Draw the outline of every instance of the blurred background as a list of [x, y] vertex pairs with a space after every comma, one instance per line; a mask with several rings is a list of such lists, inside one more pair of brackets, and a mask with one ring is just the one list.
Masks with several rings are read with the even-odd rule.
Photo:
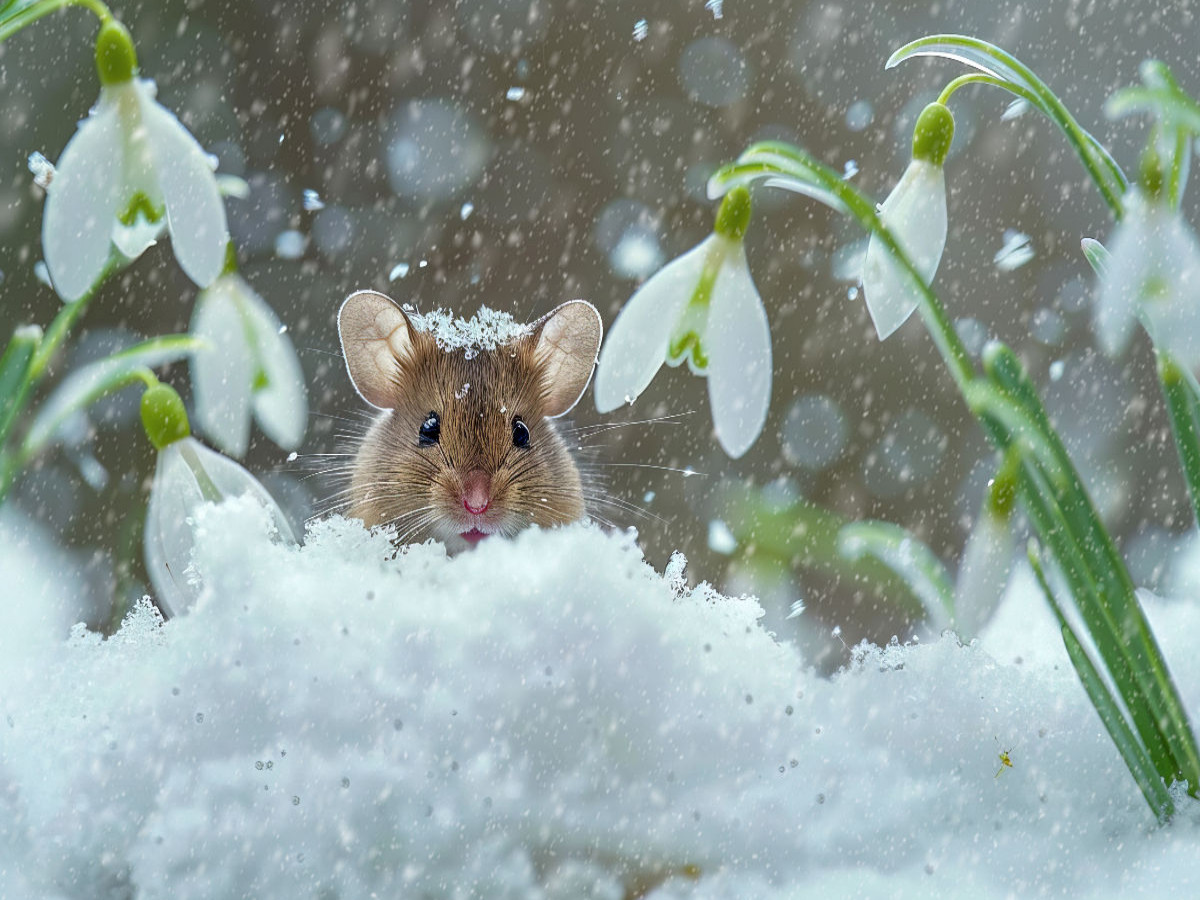
[[[914, 61], [887, 72], [882, 64], [900, 44], [930, 32], [966, 32], [1002, 45], [1030, 65], [1131, 172], [1144, 139], [1144, 122], [1105, 120], [1102, 102], [1151, 56], [1165, 60], [1188, 92], [1200, 93], [1199, 27], [1190, 2], [881, 2], [466, 0], [461, 2], [148, 0], [113, 7], [132, 30], [144, 75], [227, 172], [247, 180], [250, 196], [227, 201], [243, 273], [287, 324], [305, 369], [312, 407], [308, 438], [294, 461], [258, 433], [246, 461], [299, 523], [319, 509], [336, 488], [314, 472], [364, 406], [350, 387], [337, 348], [335, 313], [348, 292], [372, 286], [403, 302], [470, 315], [484, 304], [528, 320], [573, 297], [590, 299], [610, 322], [643, 279], [709, 233], [715, 208], [704, 196], [706, 176], [755, 139], [796, 141], [882, 201], [907, 163], [913, 118], [962, 67], [945, 61]], [[766, 430], [743, 460], [727, 460], [713, 440], [705, 384], [682, 369], [664, 369], [635, 405], [607, 420], [671, 419], [605, 431], [589, 441], [607, 466], [607, 493], [645, 513], [599, 510], [606, 518], [637, 529], [648, 559], [660, 570], [675, 549], [687, 554], [690, 578], [759, 595], [779, 636], [804, 640], [817, 663], [845, 658], [832, 626], [849, 642], [911, 635], [916, 607], [886, 583], [807, 563], [801, 501], [848, 519], [884, 519], [913, 531], [953, 570], [996, 462], [916, 317], [880, 345], [854, 283], [862, 235], [811, 200], [760, 190], [746, 245], [773, 330], [775, 384]], [[1121, 361], [1097, 354], [1091, 330], [1092, 279], [1078, 240], [1111, 232], [1109, 213], [1059, 133], [1035, 111], [1002, 121], [1009, 95], [976, 86], [954, 95], [957, 134], [946, 166], [951, 234], [935, 286], [973, 351], [993, 336], [1012, 345], [1030, 368], [1102, 511], [1121, 540], [1137, 582], [1155, 588], [1192, 519], [1144, 334]], [[69, 8], [0, 44], [0, 332], [53, 318], [60, 301], [38, 277], [42, 197], [25, 162], [35, 151], [55, 160], [99, 92], [92, 61], [95, 18]], [[136, 390], [105, 401], [16, 486], [14, 502], [76, 552], [93, 592], [93, 627], [112, 622], [145, 587], [139, 532], [155, 456], [138, 427]], [[196, 291], [161, 244], [104, 288], [57, 368], [58, 372], [151, 335], [187, 330]], [[602, 423], [588, 394], [573, 414], [576, 424]], [[188, 397], [185, 364], [165, 375]], [[1197, 222], [1195, 190], [1184, 214]], [[806, 614], [786, 618], [798, 600]]]

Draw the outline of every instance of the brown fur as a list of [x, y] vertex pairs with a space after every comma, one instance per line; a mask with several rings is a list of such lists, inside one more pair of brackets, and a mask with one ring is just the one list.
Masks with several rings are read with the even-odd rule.
[[[442, 351], [429, 334], [413, 330], [411, 348], [391, 386], [394, 408], [380, 413], [361, 443], [353, 467], [349, 513], [369, 526], [395, 523], [400, 541], [434, 536], [453, 546], [467, 527], [461, 498], [464, 477], [478, 469], [491, 476], [492, 505], [486, 514], [500, 533], [510, 535], [529, 525], [550, 526], [578, 520], [584, 516], [583, 486], [570, 452], [546, 415], [548, 390], [544, 369], [535, 356], [536, 331], [491, 351], [481, 350], [469, 360], [464, 350]], [[440, 442], [424, 448], [418, 444], [419, 428], [432, 410], [440, 416]], [[520, 416], [531, 433], [528, 448], [513, 446], [513, 416]]]

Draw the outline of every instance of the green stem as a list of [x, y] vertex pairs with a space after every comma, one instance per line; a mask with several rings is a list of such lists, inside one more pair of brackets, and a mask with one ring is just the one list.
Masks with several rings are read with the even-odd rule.
[[[720, 184], [726, 178], [739, 180], [753, 174], [758, 178], [785, 179], [791, 177], [807, 184], [815, 179], [817, 187], [831, 195], [843, 209], [856, 218], [863, 229], [880, 240], [895, 260], [919, 288], [920, 313], [959, 390], [965, 392], [976, 376], [967, 351], [940, 301], [927, 285], [897, 241], [876, 213], [874, 204], [835, 172], [797, 148], [781, 142], [763, 142], [747, 148], [737, 163], [724, 167], [713, 176], [711, 183]], [[769, 157], [774, 163], [769, 174], [763, 171], [756, 156]]]
[[[1012, 91], [1014, 86], [990, 75], [979, 73], [970, 73], [955, 78], [944, 88], [937, 101], [943, 105], [948, 105], [951, 96], [960, 88], [970, 84], [986, 84], [1006, 89]], [[1027, 96], [1022, 96], [1027, 102], [1032, 99]]]
[[995, 79], [993, 83], [1027, 100], [1055, 123], [1073, 147], [1110, 208], [1118, 219], [1123, 215], [1122, 198], [1128, 183], [1123, 173], [1106, 149], [1080, 125], [1050, 88], [1028, 67], [999, 47], [973, 37], [950, 34], [939, 34], [924, 37], [909, 43], [895, 52], [885, 66], [890, 68], [905, 60], [919, 56], [935, 56], [952, 59], [976, 68]]
[[95, 14], [102, 25], [114, 19], [110, 9], [100, 0], [43, 0], [26, 7], [8, 19], [0, 22], [0, 42], [47, 15], [69, 6], [81, 6]]
[[97, 279], [84, 295], [77, 300], [62, 307], [42, 338], [40, 344], [30, 360], [18, 385], [5, 401], [6, 411], [0, 422], [0, 504], [2, 504], [21, 466], [13, 455], [8, 452], [7, 445], [14, 426], [57, 349], [67, 337], [76, 321], [82, 316], [90, 302], [109, 275], [117, 268], [111, 259]]

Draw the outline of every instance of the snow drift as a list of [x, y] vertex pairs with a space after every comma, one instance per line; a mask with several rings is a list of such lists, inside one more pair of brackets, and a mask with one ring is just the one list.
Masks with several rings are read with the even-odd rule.
[[[1200, 804], [1185, 800], [1174, 824], [1159, 830], [1076, 680], [1052, 628], [1029, 627], [1044, 615], [1028, 587], [1013, 590], [990, 638], [964, 647], [951, 636], [921, 644], [860, 649], [833, 680], [810, 673], [797, 651], [760, 628], [758, 604], [687, 586], [677, 562], [662, 576], [646, 564], [632, 539], [583, 526], [489, 541], [452, 560], [432, 543], [395, 553], [385, 537], [339, 519], [315, 525], [301, 550], [270, 543], [263, 512], [251, 503], [231, 502], [200, 517], [196, 564], [207, 584], [195, 611], [163, 624], [149, 604], [137, 605], [118, 634], [105, 641], [78, 626], [66, 643], [7, 641], [0, 725], [0, 895], [7, 897], [199, 897], [777, 898], [847, 896], [1193, 896], [1200, 887]], [[1155, 604], [1150, 612], [1193, 717], [1200, 699], [1200, 658], [1188, 648], [1200, 625], [1197, 603]], [[5, 582], [30, 556], [2, 557]], [[1000, 749], [1011, 750], [1013, 766], [998, 774]], [[37, 604], [37, 596], [9, 597], [7, 603]]]

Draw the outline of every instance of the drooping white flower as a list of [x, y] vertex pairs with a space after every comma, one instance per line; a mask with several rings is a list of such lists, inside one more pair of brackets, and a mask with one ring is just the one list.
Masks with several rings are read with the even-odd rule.
[[[912, 160], [894, 189], [879, 209], [880, 219], [909, 258], [926, 285], [932, 282], [944, 250], [948, 228], [946, 194], [943, 164], [953, 138], [954, 120], [947, 107], [934, 102], [923, 111], [914, 130]], [[893, 257], [876, 232], [869, 239], [862, 277], [864, 297], [880, 340], [884, 340], [903, 324], [919, 304], [921, 294], [909, 275]]]
[[596, 408], [603, 413], [632, 402], [647, 387], [664, 361], [676, 366], [686, 359], [692, 372], [707, 377], [716, 438], [729, 456], [739, 458], [755, 442], [764, 424], [769, 403], [772, 372], [770, 332], [762, 302], [750, 274], [742, 240], [750, 213], [749, 194], [739, 187], [725, 197], [712, 235], [659, 271], [638, 290], [619, 314], [602, 348], [596, 370]]
[[206, 504], [248, 495], [262, 504], [271, 516], [275, 539], [293, 544], [297, 543], [289, 522], [267, 490], [241, 465], [209, 449], [190, 435], [186, 414], [178, 394], [168, 386], [161, 385], [148, 389], [142, 396], [142, 418], [147, 434], [159, 451], [144, 528], [144, 559], [158, 604], [168, 616], [182, 613], [195, 604], [204, 585], [191, 566], [196, 511]]
[[1134, 187], [1124, 197], [1125, 214], [1108, 242], [1107, 269], [1101, 279], [1094, 310], [1094, 324], [1098, 340], [1107, 354], [1116, 356], [1125, 350], [1137, 322], [1140, 318], [1154, 342], [1193, 370], [1200, 366], [1200, 241], [1176, 209]]
[[235, 457], [244, 455], [249, 445], [251, 415], [257, 420], [264, 433], [281, 448], [291, 451], [301, 444], [307, 425], [307, 401], [303, 374], [298, 357], [276, 314], [239, 273], [229, 270], [198, 295], [190, 330], [193, 336], [204, 339], [206, 347], [193, 353], [191, 364], [197, 422], [201, 430], [221, 449]]
[[978, 636], [995, 612], [1006, 590], [1013, 565], [1015, 537], [1012, 523], [1016, 494], [1016, 475], [1017, 457], [1013, 455], [989, 484], [975, 524], [963, 550], [955, 586], [953, 627], [962, 639], [968, 640]]
[[103, 25], [95, 48], [102, 86], [99, 100], [60, 155], [47, 195], [43, 224], [43, 249], [49, 274], [57, 292], [66, 302], [78, 299], [99, 280], [114, 246], [128, 259], [136, 258], [159, 237], [165, 224], [181, 267], [201, 287], [208, 285], [222, 272], [229, 235], [225, 212], [209, 157], [178, 119], [155, 100], [154, 82], [134, 76], [136, 60], [128, 32], [116, 21]]

